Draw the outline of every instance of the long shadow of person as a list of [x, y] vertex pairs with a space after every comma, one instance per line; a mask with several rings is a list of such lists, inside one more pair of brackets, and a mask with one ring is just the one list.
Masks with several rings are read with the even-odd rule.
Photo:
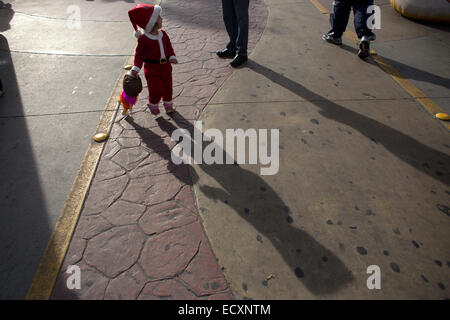
[[[321, 295], [333, 293], [338, 291], [353, 280], [353, 276], [343, 263], [333, 252], [322, 245], [307, 233], [293, 226], [293, 221], [290, 210], [274, 189], [263, 180], [260, 176], [242, 168], [236, 164], [230, 165], [211, 164], [213, 165], [200, 164], [198, 167], [220, 184], [223, 190], [209, 186], [201, 185], [200, 190], [208, 197], [215, 200], [224, 202], [268, 239], [278, 251], [298, 279], [315, 295]], [[155, 134], [145, 130], [128, 117], [126, 121], [135, 127], [146, 144], [166, 159], [170, 158], [169, 148], [155, 149]], [[178, 127], [189, 131], [192, 137], [194, 132], [197, 128], [175, 111], [172, 117]], [[160, 128], [171, 136], [178, 128], [167, 120], [160, 118], [158, 122]], [[198, 183], [198, 177], [193, 167], [191, 167], [194, 183]], [[169, 159], [169, 168], [176, 175], [176, 167]], [[214, 149], [223, 151], [224, 157], [228, 156], [217, 144]], [[192, 151], [195, 142], [191, 140]], [[206, 144], [215, 144], [214, 140]]]
[[[52, 222], [48, 218], [51, 214], [43, 188], [41, 178], [39, 174], [40, 169], [36, 154], [36, 142], [31, 137], [29, 118], [26, 118], [26, 109], [23, 100], [16, 70], [8, 41], [4, 36], [0, 34], [0, 75], [6, 92], [0, 99], [0, 164], [0, 216], [0, 299], [24, 299], [28, 292], [34, 296], [44, 294], [37, 299], [45, 299], [46, 288], [42, 286], [36, 286], [30, 287], [35, 273], [39, 266], [44, 251], [48, 245], [46, 252], [50, 258], [55, 256], [50, 236], [51, 232], [50, 227]], [[45, 274], [50, 278], [55, 274]]]
[[437, 75], [414, 67], [386, 57], [378, 54], [378, 57], [382, 59], [400, 71], [405, 77], [423, 82], [427, 82], [450, 90], [450, 79], [448, 78]]
[[12, 8], [11, 4], [7, 3], [6, 4], [2, 1], [0, 1], [0, 32], [3, 32], [8, 30], [11, 28], [10, 23], [14, 15], [14, 11]]
[[309, 90], [300, 84], [250, 59], [247, 63], [247, 67], [251, 70], [265, 77], [271, 81], [283, 87], [316, 106], [319, 107], [319, 113], [325, 117], [341, 123], [353, 128], [375, 143], [379, 143], [385, 147], [391, 153], [414, 168], [424, 173], [448, 186], [450, 183], [450, 156], [442, 152], [428, 146], [391, 127], [385, 125], [376, 120], [370, 118], [350, 110], [315, 93]]
[[[427, 82], [445, 88], [450, 89], [450, 79], [445, 77], [440, 76], [414, 67], [409, 65], [404, 64], [398, 61], [388, 58], [377, 53], [376, 57], [380, 60], [396, 68], [401, 74], [403, 76], [409, 79], [413, 79], [418, 80], [423, 82]], [[345, 50], [353, 54], [357, 54], [358, 49], [352, 47], [342, 43], [341, 49]], [[372, 59], [367, 59], [363, 61], [376, 66], [380, 66]], [[383, 69], [384, 72], [386, 72], [392, 76], [399, 76], [399, 74], [394, 74], [390, 69]]]
[[[145, 144], [148, 148], [154, 151], [163, 159], [167, 161], [167, 165], [168, 171], [174, 175], [178, 179], [186, 185], [191, 185], [197, 181], [192, 181], [189, 171], [189, 165], [185, 164], [175, 165], [171, 160], [171, 150], [167, 144], [166, 146], [164, 139], [160, 138], [162, 137], [148, 129], [141, 126], [135, 122], [132, 116], [127, 116], [124, 120], [134, 127], [134, 128], [139, 135], [141, 139]], [[159, 126], [163, 128], [168, 131], [174, 129], [170, 126], [167, 125], [170, 123], [161, 118], [157, 118]]]

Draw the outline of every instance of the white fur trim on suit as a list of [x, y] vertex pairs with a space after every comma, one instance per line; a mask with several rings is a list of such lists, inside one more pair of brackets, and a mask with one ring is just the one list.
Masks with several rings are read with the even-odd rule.
[[144, 31], [151, 32], [152, 29], [157, 21], [158, 18], [162, 10], [162, 8], [158, 5], [156, 5], [155, 4], [153, 13], [147, 24]]
[[148, 37], [149, 39], [154, 40], [158, 40], [158, 35], [153, 35], [147, 32], [144, 32], [144, 35]]
[[147, 32], [146, 32], [143, 34], [149, 38], [149, 39], [153, 40], [157, 40], [159, 45], [160, 50], [160, 54], [161, 58], [162, 59], [166, 57], [165, 54], [164, 48], [163, 44], [162, 39], [163, 34], [161, 30], [158, 30], [158, 35], [153, 35]]
[[139, 73], [140, 72], [140, 68], [136, 66], [134, 66], [130, 69], [133, 71], [135, 71]]
[[162, 39], [163, 34], [161, 30], [159, 30], [158, 33], [158, 43], [159, 43], [161, 59], [165, 58], [166, 57], [165, 55], [164, 48], [163, 44]]
[[176, 56], [170, 56], [169, 58], [169, 62], [171, 60], [177, 59]]

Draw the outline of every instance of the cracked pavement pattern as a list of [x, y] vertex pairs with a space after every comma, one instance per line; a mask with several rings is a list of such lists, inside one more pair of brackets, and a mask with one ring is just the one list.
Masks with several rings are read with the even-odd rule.
[[[219, 267], [203, 230], [196, 207], [189, 168], [185, 165], [175, 166], [170, 162], [170, 150], [176, 145], [163, 126], [171, 120], [156, 121], [146, 107], [148, 92], [145, 86], [131, 116], [124, 118], [119, 112], [104, 150], [52, 294], [52, 299], [232, 299], [233, 295]], [[179, 117], [189, 126], [197, 119], [214, 94], [232, 72], [229, 61], [217, 57], [215, 52], [226, 45], [228, 38], [223, 24], [220, 1], [202, 0], [182, 1], [162, 1], [164, 23], [163, 27], [170, 36], [179, 64], [173, 66], [174, 103]], [[267, 20], [268, 9], [262, 0], [250, 1], [249, 51], [253, 49], [261, 36]], [[66, 281], [70, 275], [65, 272], [70, 265], [78, 265], [81, 270], [81, 290], [67, 290]]]

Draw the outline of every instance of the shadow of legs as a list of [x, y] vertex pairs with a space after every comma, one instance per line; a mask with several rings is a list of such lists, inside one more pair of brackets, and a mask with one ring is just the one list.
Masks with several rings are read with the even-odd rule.
[[341, 123], [353, 128], [369, 139], [384, 146], [389, 152], [416, 169], [447, 185], [450, 185], [450, 156], [444, 153], [427, 146], [420, 142], [391, 127], [385, 125], [377, 121], [343, 107], [309, 90], [300, 84], [254, 61], [249, 60], [247, 65], [249, 69], [265, 77], [311, 103], [319, 108], [319, 113], [325, 117]]
[[[200, 164], [199, 167], [207, 174], [218, 182], [224, 189], [217, 189], [209, 186], [199, 185], [200, 189], [207, 197], [225, 202], [238, 214], [271, 241], [273, 245], [280, 253], [298, 279], [313, 293], [317, 295], [329, 294], [337, 291], [353, 280], [351, 273], [337, 256], [319, 243], [307, 233], [292, 226], [293, 221], [290, 215], [290, 209], [272, 188], [260, 176], [242, 168], [236, 164], [226, 165], [214, 164], [210, 165]], [[176, 111], [172, 118], [180, 128], [186, 128], [192, 135], [197, 129]], [[161, 129], [171, 135], [177, 128], [167, 120], [162, 119], [157, 122]], [[265, 192], [261, 193], [261, 187]], [[192, 172], [196, 171], [192, 167]]]

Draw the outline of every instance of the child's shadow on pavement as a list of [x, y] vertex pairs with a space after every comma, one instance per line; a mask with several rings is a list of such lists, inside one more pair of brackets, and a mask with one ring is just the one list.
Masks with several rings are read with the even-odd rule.
[[[194, 180], [191, 177], [189, 171], [189, 165], [185, 164], [175, 165], [171, 160], [171, 149], [165, 143], [164, 139], [161, 138], [161, 136], [153, 132], [147, 128], [145, 128], [136, 123], [132, 117], [133, 116], [127, 116], [124, 120], [131, 125], [132, 125], [140, 137], [147, 147], [155, 152], [162, 158], [168, 162], [167, 167], [168, 171], [173, 174], [176, 178], [186, 185], [192, 185], [198, 181]], [[172, 129], [173, 125], [166, 121], [161, 118], [157, 118], [156, 120], [161, 128], [165, 131]], [[169, 124], [172, 126], [169, 127], [165, 124]]]
[[[224, 202], [268, 239], [281, 255], [297, 278], [315, 295], [322, 295], [336, 292], [354, 280], [353, 276], [341, 260], [331, 251], [323, 246], [307, 233], [293, 226], [289, 208], [273, 189], [261, 177], [254, 173], [243, 169], [238, 165], [199, 164], [199, 167], [222, 186], [223, 190], [208, 186], [199, 186], [200, 190], [208, 197], [215, 200]], [[168, 147], [162, 149], [151, 147], [155, 145], [155, 133], [149, 134], [149, 130], [144, 130], [129, 117], [125, 120], [135, 127], [146, 144], [169, 161], [169, 170], [180, 179], [179, 168], [170, 161], [170, 151]], [[179, 128], [187, 129], [191, 134], [197, 129], [179, 114], [176, 112], [171, 116]], [[174, 131], [178, 128], [165, 119], [159, 118], [158, 123], [160, 128], [171, 136]], [[188, 181], [189, 185], [198, 182], [198, 177], [195, 172], [194, 168], [190, 167], [193, 181]], [[151, 144], [147, 143], [151, 137]], [[189, 165], [181, 165], [189, 168]], [[188, 182], [184, 178], [183, 182]]]

